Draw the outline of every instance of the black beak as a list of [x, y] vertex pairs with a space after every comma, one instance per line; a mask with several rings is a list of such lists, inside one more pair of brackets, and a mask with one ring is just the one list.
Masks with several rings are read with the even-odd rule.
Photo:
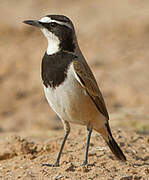
[[41, 27], [42, 26], [39, 21], [35, 20], [27, 20], [23, 21], [23, 23], [37, 27]]

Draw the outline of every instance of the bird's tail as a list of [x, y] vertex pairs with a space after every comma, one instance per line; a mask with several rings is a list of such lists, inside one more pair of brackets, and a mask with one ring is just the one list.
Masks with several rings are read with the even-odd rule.
[[106, 125], [106, 133], [105, 130], [102, 129], [102, 131], [97, 131], [100, 132], [103, 137], [105, 140], [110, 149], [113, 153], [119, 160], [126, 161], [126, 158], [124, 154], [116, 142], [113, 137], [108, 123]]
[[116, 142], [113, 137], [108, 123], [106, 125], [107, 130], [109, 135], [108, 136], [108, 140], [106, 140], [106, 142], [113, 153], [119, 160], [126, 161], [126, 158], [124, 154]]
[[108, 141], [106, 141], [106, 142], [113, 153], [119, 160], [126, 161], [126, 158], [124, 154], [116, 142], [113, 137], [110, 137]]

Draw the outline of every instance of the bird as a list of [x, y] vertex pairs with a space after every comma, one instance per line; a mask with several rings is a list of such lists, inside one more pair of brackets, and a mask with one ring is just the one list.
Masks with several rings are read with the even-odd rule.
[[48, 43], [48, 46], [42, 59], [41, 70], [41, 74], [45, 96], [49, 104], [62, 121], [64, 128], [64, 136], [61, 147], [56, 160], [54, 164], [46, 163], [42, 166], [49, 166], [56, 167], [60, 166], [60, 160], [65, 143], [70, 132], [70, 124], [78, 124], [86, 126], [88, 134], [87, 139], [87, 143], [86, 147], [85, 158], [82, 164], [80, 164], [84, 166], [88, 164], [88, 154], [90, 142], [91, 135], [93, 130], [99, 133], [103, 138], [113, 153], [118, 159], [122, 161], [126, 161], [126, 157], [114, 139], [112, 135], [111, 130], [109, 124], [109, 117], [105, 103], [103, 97], [99, 88], [96, 80], [92, 72], [83, 55], [79, 46], [74, 26], [71, 20], [67, 16], [63, 15], [47, 15], [38, 20], [28, 20], [22, 21], [26, 24], [34, 26], [39, 28], [47, 39]]

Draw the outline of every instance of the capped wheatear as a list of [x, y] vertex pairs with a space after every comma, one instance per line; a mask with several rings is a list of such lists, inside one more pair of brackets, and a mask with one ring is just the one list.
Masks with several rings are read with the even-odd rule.
[[109, 124], [109, 116], [106, 108], [105, 103], [96, 81], [94, 76], [87, 63], [79, 47], [76, 36], [75, 32], [74, 27], [71, 21], [68, 17], [61, 15], [48, 15], [38, 20], [30, 20], [24, 21], [24, 23], [40, 28], [43, 33], [48, 41], [48, 47], [42, 60], [42, 76], [43, 84], [45, 95], [49, 104], [63, 122], [65, 133], [63, 141], [56, 161], [54, 164], [42, 164], [48, 166], [59, 166], [60, 157], [67, 138], [70, 131], [70, 123], [74, 123], [86, 126], [88, 131], [88, 137], [86, 149], [85, 159], [82, 165], [86, 165], [88, 162], [88, 153], [90, 141], [91, 134], [93, 129], [100, 133], [103, 138], [115, 156], [120, 160], [125, 161], [126, 158], [122, 151], [114, 139], [111, 132]]

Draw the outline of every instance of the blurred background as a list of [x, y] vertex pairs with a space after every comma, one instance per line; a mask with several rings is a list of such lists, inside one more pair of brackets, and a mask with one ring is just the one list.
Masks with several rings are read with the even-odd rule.
[[44, 16], [50, 14], [63, 14], [71, 18], [75, 26], [80, 46], [87, 61], [91, 67], [97, 80], [106, 102], [107, 107], [110, 115], [110, 122], [112, 126], [123, 128], [132, 129], [144, 133], [149, 132], [149, 125], [148, 121], [149, 117], [148, 111], [149, 103], [149, 15], [149, 0], [113, 0], [112, 2], [108, 0], [96, 0], [92, 1], [86, 0], [79, 1], [67, 0], [60, 1], [56, 0], [50, 0], [46, 1], [40, 0], [0, 0], [0, 67], [0, 130], [1, 134], [14, 133], [20, 132], [26, 135], [37, 136], [45, 133], [52, 129], [57, 129], [62, 128], [61, 123], [50, 108], [45, 99], [42, 87], [41, 78], [41, 61], [47, 46], [47, 41], [38, 29], [27, 26], [21, 22], [29, 19], [39, 19]]

